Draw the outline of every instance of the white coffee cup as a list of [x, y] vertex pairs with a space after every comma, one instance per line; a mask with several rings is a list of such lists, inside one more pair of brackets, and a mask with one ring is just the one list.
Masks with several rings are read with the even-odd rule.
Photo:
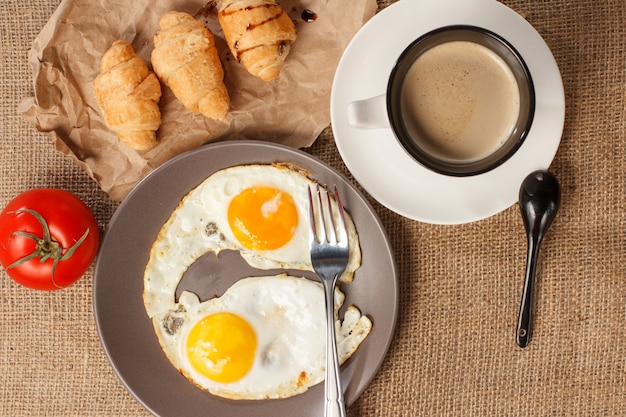
[[380, 128], [391, 129], [401, 145], [410, 156], [429, 169], [445, 175], [460, 176], [478, 175], [493, 169], [506, 161], [518, 150], [528, 133], [534, 116], [535, 96], [531, 75], [523, 59], [511, 44], [494, 32], [474, 26], [459, 25], [439, 28], [424, 35], [414, 41], [402, 52], [391, 73], [385, 94], [348, 104], [347, 112], [348, 123], [354, 127], [364, 129]]

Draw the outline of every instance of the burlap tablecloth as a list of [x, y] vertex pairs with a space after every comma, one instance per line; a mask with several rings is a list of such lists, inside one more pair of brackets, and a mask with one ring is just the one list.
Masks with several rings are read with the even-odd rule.
[[[525, 351], [515, 346], [514, 337], [527, 245], [517, 206], [488, 219], [461, 226], [429, 225], [405, 219], [372, 201], [387, 230], [396, 253], [400, 284], [399, 322], [388, 356], [372, 384], [348, 411], [348, 416], [626, 416], [626, 177], [626, 51], [626, 5], [624, 0], [507, 0], [503, 2], [526, 18], [542, 35], [554, 53], [563, 75], [567, 106], [563, 140], [551, 169], [561, 181], [563, 193], [561, 209], [542, 246], [536, 291], [533, 340]], [[21, 288], [0, 272], [0, 416], [149, 416], [125, 389], [111, 369], [98, 339], [92, 311], [92, 270], [74, 286], [61, 292], [45, 293]], [[0, 5], [0, 203], [3, 207], [17, 193], [35, 187], [54, 186], [74, 192], [90, 206], [103, 230], [117, 207], [73, 161], [57, 154], [47, 136], [39, 133], [16, 112], [19, 101], [33, 94], [27, 56], [31, 43], [58, 5], [58, 0], [1, 0]], [[336, 150], [330, 129], [326, 129], [309, 151], [351, 178]], [[381, 10], [393, 1], [381, 0]]]

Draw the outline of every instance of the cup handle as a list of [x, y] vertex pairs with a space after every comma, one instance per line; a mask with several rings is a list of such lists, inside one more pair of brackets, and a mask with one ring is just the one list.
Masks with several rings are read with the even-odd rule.
[[352, 102], [347, 106], [347, 121], [350, 126], [361, 129], [372, 129], [389, 128], [390, 124], [388, 119], [386, 105], [386, 95], [380, 95], [374, 97], [358, 101]]

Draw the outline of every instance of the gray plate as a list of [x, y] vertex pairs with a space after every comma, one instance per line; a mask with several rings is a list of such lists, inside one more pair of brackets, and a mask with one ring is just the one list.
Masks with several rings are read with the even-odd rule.
[[[143, 305], [143, 274], [152, 244], [161, 228], [184, 195], [217, 170], [239, 164], [284, 162], [293, 163], [309, 171], [322, 184], [336, 184], [346, 208], [352, 214], [360, 239], [363, 261], [352, 284], [340, 286], [347, 296], [344, 306], [355, 304], [373, 321], [373, 330], [355, 354], [341, 369], [347, 405], [353, 403], [369, 384], [383, 361], [394, 333], [398, 304], [398, 292], [395, 262], [386, 234], [377, 215], [361, 193], [338, 172], [304, 152], [284, 146], [260, 141], [232, 141], [207, 145], [173, 159], [154, 171], [138, 184], [118, 208], [109, 225], [95, 267], [93, 289], [95, 319], [103, 347], [118, 377], [138, 401], [158, 417], [211, 416], [323, 416], [323, 382], [296, 397], [280, 400], [236, 401], [219, 398], [197, 388], [180, 375], [163, 353]], [[212, 292], [219, 293], [235, 281], [237, 274], [230, 270], [228, 281]], [[205, 261], [190, 268], [195, 270], [214, 263]], [[238, 268], [239, 262], [232, 262], [233, 268]], [[250, 271], [242, 270], [241, 278]], [[186, 274], [183, 280], [192, 281]]]

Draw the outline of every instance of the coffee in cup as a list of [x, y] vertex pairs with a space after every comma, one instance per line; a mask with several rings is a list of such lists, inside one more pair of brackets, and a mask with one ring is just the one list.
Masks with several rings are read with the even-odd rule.
[[401, 55], [390, 75], [386, 95], [353, 103], [348, 107], [348, 120], [351, 125], [362, 128], [390, 126], [400, 144], [414, 159], [428, 168], [442, 174], [460, 176], [476, 175], [491, 170], [511, 157], [521, 145], [531, 127], [534, 111], [534, 90], [530, 74], [522, 58], [510, 44], [493, 32], [472, 26], [449, 26], [427, 33], [409, 45]]

